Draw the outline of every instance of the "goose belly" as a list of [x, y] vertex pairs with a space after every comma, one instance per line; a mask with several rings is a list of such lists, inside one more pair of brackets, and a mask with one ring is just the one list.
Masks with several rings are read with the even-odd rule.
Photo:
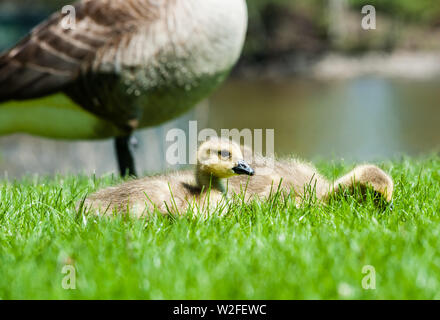
[[123, 89], [118, 100], [126, 99], [131, 102], [132, 116], [139, 121], [139, 127], [147, 127], [157, 125], [177, 117], [186, 112], [215, 90], [225, 79], [230, 69], [220, 70], [207, 74], [198, 74], [187, 71], [183, 65], [180, 69], [165, 71], [166, 69], [162, 67], [161, 72], [166, 72], [166, 75], [157, 76], [157, 73], [152, 77], [148, 70], [142, 70], [134, 75], [134, 81], [126, 81], [133, 86], [122, 85]]
[[125, 71], [121, 74], [91, 74], [75, 84], [75, 86], [66, 91], [71, 98], [86, 109], [99, 117], [107, 120], [121, 128], [132, 126], [134, 120], [136, 124], [135, 128], [154, 126], [175, 118], [187, 111], [208, 95], [221, 84], [227, 75], [229, 70], [222, 70], [212, 74], [188, 75], [183, 79], [177, 71], [170, 71], [168, 78], [152, 76], [149, 69], [139, 69], [135, 71]]
[[172, 86], [168, 87], [157, 88], [145, 96], [145, 99], [140, 99], [142, 114], [140, 117], [140, 121], [139, 126], [142, 127], [154, 126], [175, 118], [181, 115], [190, 109], [207, 96], [224, 80], [226, 73], [220, 73], [218, 74], [198, 79], [198, 81], [191, 86], [183, 87]]

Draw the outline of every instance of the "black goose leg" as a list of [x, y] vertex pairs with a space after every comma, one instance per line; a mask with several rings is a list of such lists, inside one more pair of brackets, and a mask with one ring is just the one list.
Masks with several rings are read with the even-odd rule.
[[119, 169], [121, 176], [136, 176], [135, 164], [134, 161], [133, 152], [131, 147], [132, 139], [131, 135], [121, 137], [115, 137], [115, 145], [117, 157], [118, 161]]

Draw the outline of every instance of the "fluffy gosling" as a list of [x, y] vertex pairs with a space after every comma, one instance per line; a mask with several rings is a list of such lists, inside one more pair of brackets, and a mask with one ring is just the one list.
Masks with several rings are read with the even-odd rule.
[[182, 172], [176, 172], [165, 175], [150, 177], [129, 181], [118, 186], [105, 188], [89, 196], [84, 203], [85, 209], [101, 215], [109, 215], [116, 211], [126, 212], [136, 217], [142, 217], [156, 209], [162, 213], [184, 214], [190, 207], [200, 211], [201, 206], [211, 209], [221, 203], [225, 198], [227, 190], [224, 180], [237, 175], [253, 175], [254, 171], [243, 159], [242, 153], [238, 145], [225, 139], [212, 138], [200, 145], [197, 154], [197, 164], [195, 173], [186, 171]]

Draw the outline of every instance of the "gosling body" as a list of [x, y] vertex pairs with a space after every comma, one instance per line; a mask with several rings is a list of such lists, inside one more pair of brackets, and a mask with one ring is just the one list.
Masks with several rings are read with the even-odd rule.
[[214, 209], [221, 207], [227, 200], [227, 189], [223, 180], [236, 175], [253, 175], [254, 171], [245, 162], [238, 146], [225, 140], [213, 138], [199, 146], [197, 157], [197, 166], [195, 172], [188, 171], [176, 172], [165, 175], [144, 178], [130, 181], [118, 186], [106, 188], [95, 193], [88, 197], [84, 203], [86, 210], [91, 208], [94, 213], [103, 214], [111, 214], [115, 212], [127, 212], [136, 217], [141, 217], [156, 210], [162, 213], [183, 214], [191, 207], [195, 213], [205, 212], [209, 213]]
[[[111, 215], [115, 213], [128, 213], [134, 217], [141, 218], [156, 210], [164, 214], [183, 214], [188, 208], [197, 206], [204, 207], [207, 194], [203, 187], [198, 185], [193, 172], [189, 173], [182, 173], [174, 172], [169, 174], [142, 178], [126, 182], [118, 186], [110, 187], [106, 188], [95, 193], [86, 199], [84, 206], [86, 211], [91, 210], [94, 214], [101, 215]], [[211, 203], [219, 203], [223, 201], [224, 197], [222, 191], [214, 188], [209, 191], [209, 199]]]
[[228, 188], [235, 193], [245, 193], [248, 200], [252, 198], [267, 198], [279, 191], [285, 195], [294, 197], [298, 206], [306, 199], [313, 196], [323, 203], [327, 203], [331, 197], [342, 191], [353, 192], [357, 186], [361, 186], [361, 191], [365, 191], [365, 188], [371, 188], [379, 195], [388, 202], [392, 201], [394, 186], [392, 178], [380, 168], [374, 165], [368, 164], [360, 165], [345, 175], [333, 182], [324, 177], [312, 164], [296, 159], [290, 159], [278, 160], [257, 155], [253, 155], [251, 149], [244, 147], [243, 153], [246, 160], [255, 170], [255, 175], [251, 177], [233, 177], [228, 180]]

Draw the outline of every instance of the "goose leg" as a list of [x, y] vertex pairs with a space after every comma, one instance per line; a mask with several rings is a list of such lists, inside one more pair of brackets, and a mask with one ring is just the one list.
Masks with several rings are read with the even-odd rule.
[[117, 157], [120, 172], [121, 176], [136, 176], [136, 172], [133, 153], [133, 147], [136, 143], [134, 139], [131, 135], [120, 137], [115, 137], [115, 146]]

